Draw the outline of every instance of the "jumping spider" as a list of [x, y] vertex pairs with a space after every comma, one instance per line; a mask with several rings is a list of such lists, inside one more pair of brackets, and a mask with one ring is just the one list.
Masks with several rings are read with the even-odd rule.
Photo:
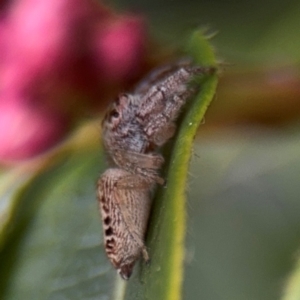
[[190, 62], [182, 61], [175, 64], [162, 67], [153, 72], [141, 82], [131, 94], [120, 94], [106, 114], [102, 123], [104, 147], [115, 165], [115, 168], [108, 169], [100, 178], [98, 182], [98, 194], [100, 210], [102, 217], [104, 232], [106, 252], [110, 260], [123, 279], [128, 279], [131, 275], [134, 263], [141, 254], [147, 262], [149, 257], [143, 240], [150, 210], [151, 192], [156, 183], [163, 185], [166, 181], [158, 175], [164, 160], [163, 156], [155, 151], [164, 144], [174, 135], [176, 128], [175, 122], [182, 107], [187, 101], [199, 88], [191, 85], [191, 81], [196, 75], [209, 74], [215, 71], [214, 67], [193, 66]]

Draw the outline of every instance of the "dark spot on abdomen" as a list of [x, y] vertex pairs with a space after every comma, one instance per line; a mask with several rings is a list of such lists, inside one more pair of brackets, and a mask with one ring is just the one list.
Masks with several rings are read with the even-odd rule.
[[105, 235], [107, 236], [111, 236], [113, 233], [112, 227], [109, 227], [109, 228], [105, 230]]
[[104, 220], [105, 225], [109, 225], [111, 223], [111, 219], [108, 215]]

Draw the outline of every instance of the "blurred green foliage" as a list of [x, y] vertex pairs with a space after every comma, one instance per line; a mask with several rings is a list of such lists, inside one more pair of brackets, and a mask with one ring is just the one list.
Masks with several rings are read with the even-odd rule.
[[212, 1], [176, 0], [158, 1], [160, 0], [147, 1], [131, 0], [127, 1], [119, 0], [112, 1], [120, 8], [140, 12], [145, 15], [152, 29], [154, 36], [173, 45], [182, 45], [185, 39], [183, 37], [188, 35], [190, 31], [199, 26], [204, 26], [219, 33], [214, 40], [217, 49], [221, 56], [233, 64], [274, 63], [278, 64], [295, 62], [299, 63], [300, 55], [298, 50], [300, 41], [299, 40], [300, 28], [297, 23], [300, 17], [300, 5], [299, 1], [295, 0], [282, 1], [278, 0], [271, 0], [259, 1], [255, 0], [243, 1], [229, 1], [216, 0]]

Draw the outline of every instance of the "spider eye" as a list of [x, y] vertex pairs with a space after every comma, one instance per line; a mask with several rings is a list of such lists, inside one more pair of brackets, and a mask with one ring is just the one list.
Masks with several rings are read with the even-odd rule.
[[114, 118], [118, 118], [119, 117], [119, 113], [115, 110], [114, 110], [110, 113], [110, 117]]

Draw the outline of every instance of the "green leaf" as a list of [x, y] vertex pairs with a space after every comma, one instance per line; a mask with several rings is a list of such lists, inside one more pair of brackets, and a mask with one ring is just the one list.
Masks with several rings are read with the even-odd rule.
[[[205, 77], [201, 84], [201, 91], [190, 104], [183, 118], [171, 151], [164, 156], [169, 158], [168, 162], [169, 164], [167, 174], [167, 187], [159, 189], [158, 194], [155, 200], [147, 240], [147, 245], [150, 249], [151, 265], [142, 269], [142, 273], [139, 274], [130, 282], [126, 299], [141, 299], [142, 295], [146, 299], [167, 299], [174, 300], [181, 299], [182, 284], [184, 273], [183, 262], [184, 264], [184, 257], [186, 225], [186, 182], [188, 174], [189, 164], [193, 142], [197, 129], [202, 120], [207, 109], [215, 93], [217, 82], [217, 74]], [[198, 65], [209, 66], [214, 66], [216, 63], [213, 51], [207, 40], [200, 32], [195, 32], [192, 37], [189, 44], [188, 51]]]
[[[193, 141], [196, 131], [215, 92], [217, 81], [217, 75], [209, 75], [201, 79], [201, 91], [190, 104], [182, 117], [177, 136], [165, 151], [168, 158], [164, 172], [167, 182], [167, 187], [158, 189], [149, 226], [147, 244], [151, 258], [151, 266], [145, 266], [141, 261], [136, 267], [134, 277], [127, 283], [121, 280], [107, 259], [102, 244], [102, 232], [96, 199], [96, 180], [105, 169], [103, 152], [99, 149], [98, 128], [93, 124], [88, 128], [80, 145], [81, 136], [77, 137], [71, 147], [62, 148], [55, 159], [49, 158], [52, 162], [51, 167], [42, 168], [11, 195], [11, 204], [10, 217], [3, 228], [2, 248], [0, 254], [1, 275], [0, 280], [0, 294], [2, 300], [51, 299], [161, 299], [181, 299], [182, 282], [184, 274], [184, 247], [186, 228], [185, 205], [186, 182]], [[200, 32], [196, 32], [191, 38], [188, 53], [194, 58], [196, 65], [216, 65], [212, 49]]]

